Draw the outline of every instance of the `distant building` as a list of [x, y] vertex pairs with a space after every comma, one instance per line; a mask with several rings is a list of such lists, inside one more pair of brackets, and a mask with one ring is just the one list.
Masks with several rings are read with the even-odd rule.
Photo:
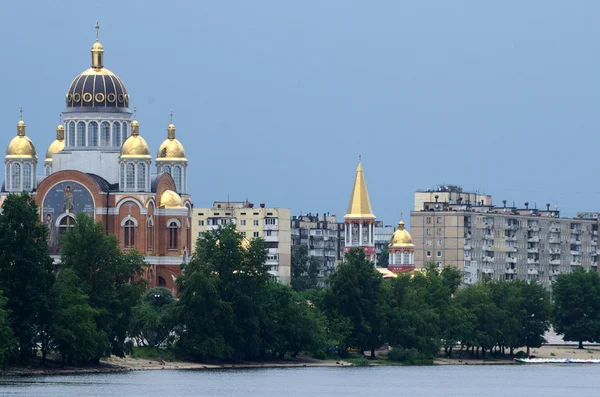
[[338, 223], [335, 215], [326, 214], [320, 215], [305, 214], [307, 215], [293, 216], [291, 220], [291, 232], [292, 246], [304, 245], [307, 247], [309, 256], [316, 258], [318, 265], [318, 277], [321, 284], [325, 277], [335, 270], [336, 261], [342, 259], [344, 244], [344, 227], [343, 223]]
[[389, 252], [389, 257], [387, 269], [394, 273], [399, 273], [415, 270], [414, 257], [415, 246], [413, 242], [411, 234], [405, 228], [405, 224], [401, 218], [398, 225], [398, 229], [393, 234], [390, 240], [388, 248]]
[[[535, 280], [548, 287], [559, 274], [569, 272], [576, 267], [598, 270], [598, 220], [592, 216], [587, 220], [583, 215], [579, 218], [561, 218], [558, 210], [552, 210], [547, 203], [545, 209], [531, 208], [527, 202], [523, 208], [508, 207], [505, 199], [500, 207], [492, 205], [491, 196], [481, 196], [474, 193], [465, 193], [461, 189], [453, 187], [433, 196], [433, 201], [423, 201], [422, 192], [415, 192], [415, 205], [420, 204], [420, 209], [411, 212], [411, 230], [415, 248], [415, 266], [421, 269], [425, 263], [434, 262], [439, 266], [454, 265], [464, 271], [464, 282], [470, 284], [486, 278]], [[467, 201], [464, 197], [476, 197]]]
[[233, 223], [243, 236], [249, 239], [260, 237], [266, 241], [268, 252], [266, 265], [270, 274], [286, 285], [290, 282], [291, 272], [291, 255], [290, 208], [269, 208], [262, 204], [258, 207], [247, 201], [243, 202], [214, 202], [213, 208], [194, 208], [192, 219], [192, 234], [194, 238], [201, 237], [202, 233]]
[[[389, 225], [383, 226], [383, 223], [380, 221], [376, 221], [374, 235], [374, 240], [376, 255], [379, 255], [382, 251], [386, 249], [390, 243], [393, 234], [396, 229], [395, 227]], [[380, 267], [386, 267], [388, 263], [377, 263], [376, 265]]]

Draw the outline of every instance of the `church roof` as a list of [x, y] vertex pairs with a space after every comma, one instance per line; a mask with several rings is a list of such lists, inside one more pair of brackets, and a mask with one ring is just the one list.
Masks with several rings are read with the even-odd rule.
[[359, 162], [356, 172], [355, 180], [351, 196], [346, 215], [343, 217], [346, 219], [375, 219], [376, 217], [373, 213], [363, 172], [362, 164]]

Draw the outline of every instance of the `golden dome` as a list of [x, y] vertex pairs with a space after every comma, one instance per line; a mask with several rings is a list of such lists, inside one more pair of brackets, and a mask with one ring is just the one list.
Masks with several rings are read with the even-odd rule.
[[65, 148], [64, 135], [64, 128], [62, 124], [58, 124], [56, 131], [56, 140], [51, 143], [47, 150], [45, 162], [52, 162], [52, 156], [57, 153], [61, 152]]
[[160, 207], [167, 208], [183, 208], [183, 202], [180, 196], [175, 192], [171, 190], [165, 190], [162, 194], [160, 200]]
[[398, 229], [394, 233], [390, 242], [389, 247], [414, 247], [414, 245], [410, 233], [405, 229], [404, 222], [401, 220], [398, 225]]
[[158, 150], [157, 156], [157, 160], [163, 159], [178, 160], [183, 160], [187, 162], [184, 148], [182, 144], [176, 139], [175, 135], [176, 129], [172, 121], [172, 110], [170, 114], [171, 118], [171, 122], [167, 128], [168, 136], [166, 140], [161, 144]]
[[[6, 158], [32, 158], [36, 157], [36, 151], [35, 147], [33, 143], [29, 138], [25, 136], [25, 123], [21, 118], [17, 124], [17, 136], [13, 138], [7, 147], [6, 154]], [[22, 108], [21, 110], [21, 116], [22, 114]]]
[[95, 51], [102, 50], [103, 50], [103, 47], [101, 43], [97, 41], [93, 44], [92, 49], [92, 51], [97, 50]]
[[132, 129], [132, 133], [123, 144], [121, 148], [121, 157], [130, 158], [151, 158], [150, 153], [150, 149], [147, 143], [139, 134], [139, 124], [137, 120], [134, 120], [131, 125]]

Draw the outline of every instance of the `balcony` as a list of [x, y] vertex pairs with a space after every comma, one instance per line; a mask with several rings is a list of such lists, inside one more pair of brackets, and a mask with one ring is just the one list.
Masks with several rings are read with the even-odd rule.
[[465, 244], [463, 247], [464, 250], [471, 250], [472, 248], [473, 247], [469, 244]]
[[528, 264], [539, 264], [539, 259], [532, 258], [528, 258], [527, 261]]
[[582, 266], [582, 262], [580, 261], [571, 261], [570, 266]]
[[516, 274], [516, 269], [512, 268], [506, 268], [505, 270], [505, 274]]
[[561, 263], [560, 259], [549, 260], [550, 265], [560, 265]]
[[533, 243], [538, 243], [540, 240], [539, 236], [531, 236], [533, 237], [528, 237], [527, 241]]
[[554, 276], [560, 275], [561, 273], [561, 271], [559, 270], [550, 270], [549, 273], [549, 275]]
[[506, 230], [510, 230], [514, 231], [518, 230], [518, 225], [516, 224], [505, 224], [505, 228]]
[[571, 255], [579, 256], [581, 255], [581, 251], [577, 250], [572, 250], [570, 251]]
[[265, 232], [267, 230], [279, 230], [279, 226], [278, 224], [272, 225], [268, 224], [270, 225], [265, 224], [264, 227]]
[[592, 235], [597, 236], [598, 236], [598, 230], [593, 230], [592, 233]]
[[552, 254], [560, 254], [561, 252], [562, 251], [558, 248], [554, 249], [549, 249], [549, 253]]
[[533, 269], [531, 268], [527, 270], [527, 274], [530, 275], [538, 275], [539, 273], [540, 272], [536, 269]]
[[494, 258], [490, 256], [484, 256], [483, 258], [483, 262], [493, 262], [494, 260]]
[[561, 229], [560, 227], [555, 226], [551, 226], [549, 229], [550, 232], [553, 233], [560, 233]]
[[481, 269], [481, 273], [486, 274], [493, 274], [494, 272], [495, 271], [491, 268], [487, 267]]
[[598, 245], [598, 241], [596, 240], [592, 240], [591, 243], [592, 246], [596, 246]]
[[551, 238], [553, 237], [549, 238], [548, 242], [551, 244], [560, 244], [561, 242], [560, 238]]
[[571, 239], [570, 242], [571, 244], [580, 245], [581, 245], [581, 240], [577, 239]]
[[581, 229], [575, 228], [570, 230], [572, 234], [581, 234], [582, 230], [581, 232]]
[[511, 263], [516, 264], [517, 262], [517, 258], [513, 257], [507, 257], [509, 258], [505, 258], [505, 262], [507, 263]]
[[532, 248], [528, 248], [527, 251], [529, 253], [539, 253], [539, 248], [535, 247], [530, 247]]
[[518, 251], [517, 247], [513, 246], [511, 246], [507, 248], [508, 252], [516, 252]]
[[487, 240], [493, 240], [494, 238], [493, 234], [486, 233], [484, 236], [484, 239]]
[[529, 225], [528, 228], [529, 231], [540, 231], [540, 226], [538, 225]]
[[266, 242], [278, 242], [279, 240], [279, 236], [277, 235], [273, 235], [269, 236], [267, 235], [263, 237]]
[[493, 251], [493, 246], [488, 244], [483, 244], [482, 246], [482, 250], [485, 251]]

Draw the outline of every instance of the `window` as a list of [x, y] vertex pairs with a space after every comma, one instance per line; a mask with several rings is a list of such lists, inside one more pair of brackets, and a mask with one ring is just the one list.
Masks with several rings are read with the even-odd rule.
[[50, 166], [46, 166], [45, 169], [45, 176], [47, 176], [51, 174], [51, 168]]
[[84, 122], [80, 121], [77, 126], [77, 140], [76, 145], [79, 146], [86, 146], [86, 126]]
[[106, 147], [110, 146], [110, 136], [111, 138], [110, 129], [110, 125], [107, 121], [101, 123], [101, 146], [106, 146]]
[[259, 220], [253, 220], [253, 224], [254, 226], [258, 226], [259, 224]]
[[198, 232], [198, 238], [201, 238], [203, 234], [203, 232]]
[[244, 212], [240, 213], [240, 215], [245, 216], [246, 214], [247, 213]]
[[97, 123], [93, 121], [88, 124], [88, 146], [90, 146], [94, 147], [98, 146], [98, 125]]
[[432, 222], [432, 221], [431, 217], [426, 217], [426, 224], [431, 224]]
[[255, 231], [254, 233], [253, 231], [253, 237], [255, 237], [255, 238], [259, 237], [259, 232]]
[[125, 164], [123, 163], [121, 163], [120, 168], [120, 182], [121, 190], [125, 190], [125, 184], [124, 186], [125, 180]]
[[113, 144], [116, 148], [121, 146], [121, 126], [119, 122], [114, 122], [112, 128], [112, 136]]
[[75, 141], [76, 137], [75, 130], [75, 124], [74, 122], [70, 122], [69, 124], [68, 131], [68, 146], [73, 147], [71, 146], [75, 146]]
[[264, 233], [266, 233], [266, 236], [272, 236], [273, 231], [269, 230], [268, 230]]
[[436, 243], [438, 247], [442, 246], [443, 242], [443, 240], [437, 240], [437, 241]]
[[442, 230], [441, 228], [437, 228], [436, 231], [436, 235], [441, 236], [442, 234]]
[[59, 223], [58, 232], [59, 236], [63, 234], [70, 228], [74, 227], [75, 221], [73, 217], [69, 216], [66, 216], [61, 219]]
[[121, 142], [124, 143], [128, 136], [128, 126], [126, 122], [123, 122], [122, 127], [122, 137]]
[[166, 286], [166, 281], [163, 277], [159, 276], [158, 277], [158, 285], [164, 287]]
[[432, 244], [432, 240], [426, 240], [426, 246], [431, 246]]
[[437, 251], [437, 256], [438, 258], [442, 257], [442, 251]]
[[21, 189], [21, 177], [20, 164], [16, 163], [12, 165], [12, 184], [13, 190], [20, 191]]
[[147, 234], [147, 244], [149, 249], [151, 249], [153, 246], [153, 223], [152, 218], [151, 216], [147, 223], [147, 229], [148, 227]]
[[438, 217], [440, 216], [436, 217], [436, 224], [441, 224], [442, 222], [442, 217]]
[[169, 249], [177, 249], [178, 245], [178, 227], [176, 223], [175, 222], [171, 222], [168, 226], [169, 232]]
[[404, 252], [403, 255], [403, 264], [410, 264], [410, 254], [408, 252]]
[[241, 234], [243, 237], [246, 237], [246, 232], [244, 231], [242, 231]]
[[276, 225], [277, 223], [277, 218], [265, 218], [265, 224], [268, 225]]
[[245, 226], [246, 224], [246, 220], [241, 220], [240, 223], [241, 226]]
[[198, 220], [198, 226], [204, 226], [204, 220]]
[[163, 168], [163, 172], [166, 173], [171, 174], [171, 170], [170, 166], [164, 166]]
[[135, 241], [135, 226], [133, 221], [131, 220], [127, 220], [124, 225], [124, 235], [125, 239], [124, 244], [126, 248], [129, 248], [134, 247]]
[[427, 258], [431, 257], [431, 251], [426, 251], [426, 257], [429, 257]]
[[177, 192], [181, 192], [181, 185], [182, 187], [181, 178], [181, 167], [179, 166], [175, 166], [173, 172], [173, 178], [175, 182]]
[[146, 189], [146, 165], [142, 163], [138, 164], [137, 187], [138, 192], [139, 191], [145, 191]]
[[428, 228], [426, 230], [426, 235], [431, 235], [431, 230], [432, 229]]
[[133, 163], [129, 163], [127, 164], [126, 165], [126, 189], [134, 189], [135, 185], [135, 167]]
[[25, 163], [23, 166], [23, 190], [28, 191], [30, 191], [32, 188], [31, 166], [29, 163]]

